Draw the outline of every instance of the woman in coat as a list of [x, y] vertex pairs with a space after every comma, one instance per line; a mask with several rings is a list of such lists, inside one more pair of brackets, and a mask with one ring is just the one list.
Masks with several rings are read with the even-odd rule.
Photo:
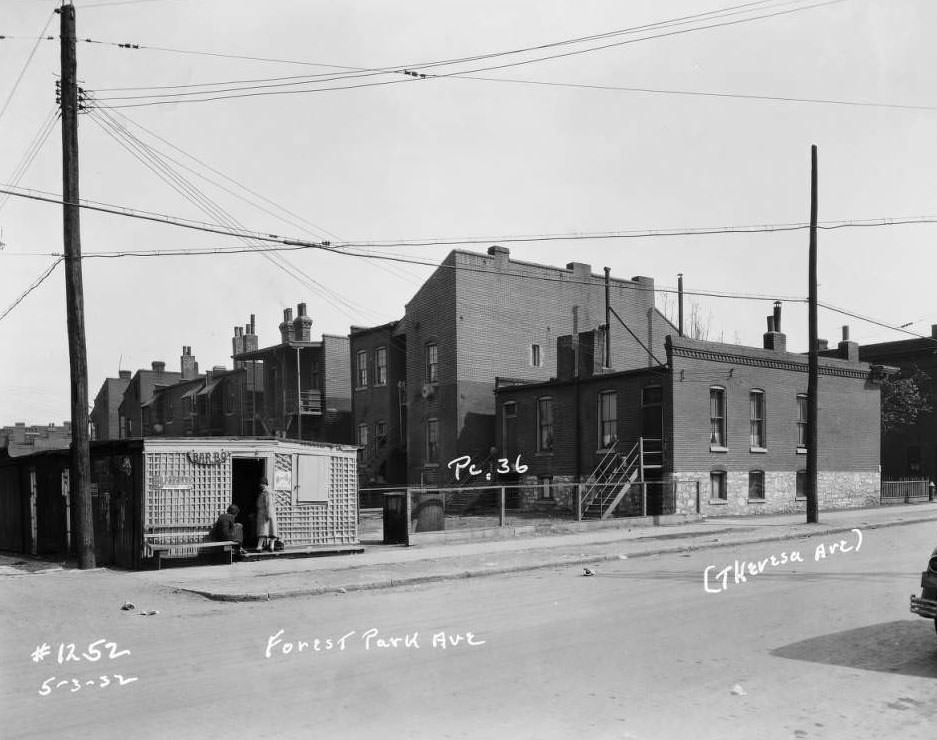
[[276, 538], [275, 504], [273, 494], [269, 487], [266, 479], [262, 479], [256, 507], [256, 533], [258, 540], [256, 550], [273, 549], [273, 542]]

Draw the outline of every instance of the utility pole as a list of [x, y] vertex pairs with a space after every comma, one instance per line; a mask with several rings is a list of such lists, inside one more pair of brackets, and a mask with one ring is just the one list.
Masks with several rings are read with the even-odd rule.
[[809, 328], [807, 453], [806, 471], [807, 523], [818, 523], [818, 338], [817, 315], [817, 226], [818, 197], [817, 146], [811, 145], [811, 204], [809, 250], [809, 265], [808, 320]]
[[77, 72], [75, 19], [75, 7], [67, 3], [58, 9], [60, 16], [62, 141], [63, 167], [63, 215], [67, 326], [69, 350], [71, 389], [71, 466], [70, 485], [75, 497], [77, 511], [76, 524], [79, 568], [88, 569], [96, 567], [90, 482], [90, 453], [87, 366], [83, 302], [79, 207], [78, 126], [79, 98], [76, 76]]

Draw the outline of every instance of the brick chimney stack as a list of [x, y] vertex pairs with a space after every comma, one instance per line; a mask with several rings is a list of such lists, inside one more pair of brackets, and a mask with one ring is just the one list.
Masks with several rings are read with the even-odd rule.
[[181, 380], [188, 380], [194, 378], [198, 375], [198, 367], [191, 353], [191, 346], [183, 346], [180, 360]]
[[314, 321], [307, 314], [305, 302], [297, 305], [297, 316], [293, 324], [294, 341], [311, 342], [311, 328]]
[[151, 366], [153, 372], [159, 373], [163, 373], [165, 370], [165, 362], [159, 361], [152, 361]]
[[767, 331], [763, 336], [763, 348], [778, 351], [786, 351], [786, 335], [781, 332], [781, 301], [775, 301], [772, 315], [767, 316]]
[[290, 308], [285, 308], [283, 315], [283, 321], [279, 326], [281, 337], [281, 342], [286, 343], [293, 340], [294, 336], [292, 309]]
[[842, 341], [838, 343], [838, 349], [840, 357], [851, 362], [859, 362], [859, 347], [858, 343], [849, 340], [849, 326], [845, 324], [842, 328]]
[[251, 313], [249, 324], [245, 326], [245, 331], [243, 339], [245, 352], [256, 351], [259, 347], [258, 337], [255, 332], [255, 315]]

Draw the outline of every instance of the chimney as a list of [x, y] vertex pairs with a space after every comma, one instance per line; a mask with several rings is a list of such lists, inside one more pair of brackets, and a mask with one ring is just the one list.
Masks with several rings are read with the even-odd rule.
[[591, 265], [586, 263], [571, 262], [566, 265], [566, 269], [572, 272], [573, 276], [574, 277], [582, 279], [589, 279], [591, 276]]
[[128, 381], [131, 377], [131, 371], [127, 370], [119, 370], [119, 378], [122, 379], [128, 379]]
[[773, 314], [766, 317], [767, 319], [767, 331], [763, 336], [763, 348], [781, 352], [786, 351], [786, 335], [780, 332], [780, 321], [781, 317], [780, 302], [775, 302]]
[[931, 330], [932, 334], [931, 333], [932, 338], [937, 338], [937, 324], [932, 324]]
[[576, 375], [576, 365], [575, 360], [578, 341], [578, 336], [572, 335], [564, 335], [557, 337], [557, 352], [556, 356], [557, 368], [557, 380], [560, 381], [572, 380]]
[[194, 358], [191, 353], [191, 346], [183, 346], [180, 359], [181, 379], [184, 380], [188, 380], [197, 376], [197, 365]]
[[[232, 354], [235, 356], [241, 354], [244, 350], [244, 332], [243, 328], [239, 326], [234, 326], [234, 335], [232, 341]], [[235, 361], [236, 367], [239, 361]]]
[[285, 343], [293, 340], [293, 324], [292, 309], [288, 308], [283, 311], [283, 321], [279, 327], [281, 335], [281, 342]]
[[259, 347], [258, 338], [255, 332], [255, 315], [251, 314], [249, 323], [244, 327], [243, 340], [243, 352], [249, 352], [256, 351]]
[[817, 351], [822, 352], [828, 350], [829, 342], [825, 339], [821, 339], [817, 338]]
[[311, 328], [314, 321], [307, 315], [305, 302], [297, 305], [297, 317], [293, 323], [294, 331], [294, 341], [311, 342]]
[[495, 244], [487, 249], [487, 254], [494, 257], [495, 268], [500, 270], [506, 268], [509, 262], [510, 249]]
[[851, 362], [859, 362], [859, 347], [858, 343], [849, 340], [849, 326], [845, 324], [842, 328], [842, 340], [838, 345], [839, 356], [844, 359]]
[[152, 361], [151, 366], [153, 372], [159, 373], [163, 373], [165, 369], [165, 362], [159, 361]]

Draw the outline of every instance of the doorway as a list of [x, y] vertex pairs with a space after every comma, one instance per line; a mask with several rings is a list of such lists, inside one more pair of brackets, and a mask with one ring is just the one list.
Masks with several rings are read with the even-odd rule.
[[235, 521], [242, 524], [244, 535], [244, 548], [253, 548], [256, 544], [256, 503], [262, 479], [266, 477], [266, 460], [261, 458], [236, 458], [232, 458], [232, 502], [239, 507], [239, 512]]

